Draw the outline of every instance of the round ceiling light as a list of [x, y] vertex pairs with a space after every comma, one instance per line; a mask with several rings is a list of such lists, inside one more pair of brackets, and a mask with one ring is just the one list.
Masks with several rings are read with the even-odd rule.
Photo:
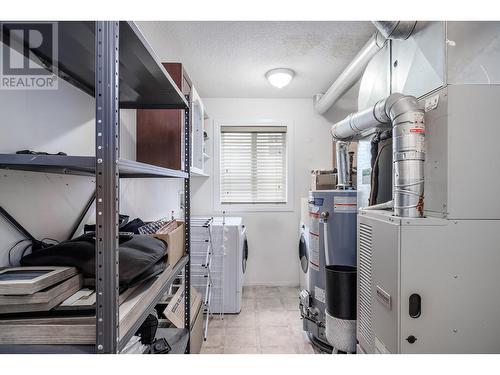
[[279, 68], [277, 69], [273, 69], [267, 72], [265, 75], [271, 85], [278, 88], [282, 88], [288, 85], [294, 77], [295, 73], [293, 70], [286, 68]]

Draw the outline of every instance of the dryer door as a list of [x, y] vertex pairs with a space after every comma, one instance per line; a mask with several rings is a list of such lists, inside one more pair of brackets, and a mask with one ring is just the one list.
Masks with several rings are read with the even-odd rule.
[[243, 245], [242, 254], [242, 269], [243, 275], [246, 271], [248, 256], [248, 251], [249, 253], [248, 247], [248, 243], [246, 233], [246, 229], [243, 225], [242, 234], [241, 232], [242, 242], [242, 247]]
[[308, 246], [305, 235], [304, 231], [305, 227], [303, 225], [300, 236], [298, 251], [299, 253], [299, 259], [302, 271], [307, 274], [308, 269], [309, 259], [308, 250], [307, 246]]

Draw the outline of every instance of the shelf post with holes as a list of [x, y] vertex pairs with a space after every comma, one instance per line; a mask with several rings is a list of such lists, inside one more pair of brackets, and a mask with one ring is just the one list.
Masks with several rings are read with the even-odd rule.
[[118, 153], [119, 141], [118, 137], [119, 131], [119, 22], [111, 21], [96, 21], [95, 26], [95, 88], [96, 110], [96, 228], [96, 289], [97, 293], [96, 308], [96, 353], [117, 353], [119, 334], [119, 308], [118, 223], [119, 197]]
[[[190, 278], [190, 263], [191, 259], [190, 252], [190, 163], [190, 111], [188, 106], [184, 111], [184, 152], [185, 160], [184, 165], [185, 171], [188, 175], [188, 177], [184, 179], [184, 216], [185, 224], [184, 222], [185, 234], [185, 252], [189, 258], [184, 270], [184, 289], [185, 287], [184, 296], [184, 326], [187, 330], [188, 340], [185, 352], [188, 355], [190, 351], [190, 333], [191, 329], [190, 302], [190, 285], [191, 287]], [[186, 97], [189, 103], [189, 96]]]

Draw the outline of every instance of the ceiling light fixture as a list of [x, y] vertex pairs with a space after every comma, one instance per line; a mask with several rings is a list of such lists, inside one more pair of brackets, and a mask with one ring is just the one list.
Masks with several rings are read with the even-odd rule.
[[286, 68], [276, 68], [278, 69], [273, 69], [267, 72], [265, 75], [268, 80], [270, 84], [278, 88], [282, 88], [288, 85], [294, 77], [295, 73], [293, 70]]

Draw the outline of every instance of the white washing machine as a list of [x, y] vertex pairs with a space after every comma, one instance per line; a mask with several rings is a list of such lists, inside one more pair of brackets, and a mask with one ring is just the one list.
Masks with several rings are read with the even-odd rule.
[[[215, 217], [212, 226], [213, 244], [214, 252], [220, 251], [223, 245], [225, 254], [222, 280], [221, 284], [223, 288], [223, 301], [220, 300], [221, 293], [214, 293], [210, 306], [213, 313], [220, 313], [221, 306], [224, 314], [235, 314], [241, 311], [243, 285], [248, 256], [248, 244], [246, 236], [246, 230], [241, 217], [226, 217], [223, 225], [223, 217]], [[223, 238], [223, 227], [224, 229], [224, 241]]]

